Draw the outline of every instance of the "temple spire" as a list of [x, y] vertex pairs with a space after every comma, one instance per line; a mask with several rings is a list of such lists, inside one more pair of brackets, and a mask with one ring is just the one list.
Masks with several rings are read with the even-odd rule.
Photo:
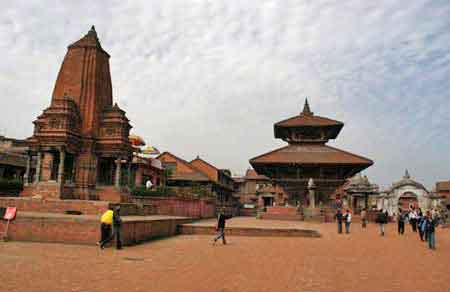
[[410, 177], [410, 175], [408, 169], [406, 169], [405, 172], [404, 178], [407, 179], [411, 178]]
[[313, 115], [313, 113], [310, 109], [309, 102], [308, 104], [308, 100], [306, 97], [304, 107], [302, 113], [301, 111], [301, 115]]
[[87, 35], [95, 35], [93, 36], [97, 37], [97, 33], [96, 32], [95, 27], [96, 26], [92, 25], [90, 30], [88, 31]]

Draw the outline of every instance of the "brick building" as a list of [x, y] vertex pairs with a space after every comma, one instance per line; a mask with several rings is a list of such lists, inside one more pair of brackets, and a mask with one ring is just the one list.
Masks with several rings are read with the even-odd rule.
[[[69, 46], [56, 80], [50, 105], [34, 122], [34, 133], [27, 141], [29, 148], [28, 162], [24, 178], [26, 186], [22, 195], [38, 195], [49, 198], [102, 199], [117, 201], [126, 200], [126, 195], [121, 186], [128, 181], [123, 179], [122, 168], [131, 161], [133, 151], [128, 138], [131, 126], [123, 110], [113, 103], [112, 88], [109, 63], [110, 56], [101, 46], [94, 26], [86, 35]], [[36, 158], [36, 176], [31, 180], [29, 162]]]
[[249, 168], [246, 172], [245, 176], [235, 178], [235, 191], [234, 196], [239, 199], [241, 206], [241, 211], [244, 213], [256, 214], [256, 210], [264, 207], [276, 205], [277, 206], [283, 206], [288, 202], [288, 198], [282, 188], [272, 183], [270, 179], [264, 175], [260, 175], [253, 169]]
[[436, 182], [436, 187], [435, 185], [437, 195], [441, 197], [447, 209], [450, 210], [450, 180], [448, 181], [442, 181]]

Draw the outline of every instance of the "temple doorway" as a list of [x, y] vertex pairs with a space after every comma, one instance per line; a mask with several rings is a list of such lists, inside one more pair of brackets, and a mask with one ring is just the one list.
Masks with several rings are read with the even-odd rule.
[[273, 201], [274, 201], [273, 199], [275, 198], [271, 197], [263, 197], [263, 199], [264, 207], [273, 206]]
[[407, 192], [403, 194], [399, 197], [399, 199], [398, 206], [404, 210], [406, 210], [412, 208], [417, 209], [418, 207], [418, 200], [417, 195], [411, 192]]
[[98, 167], [97, 182], [99, 185], [103, 185], [107, 186], [112, 185], [114, 184], [115, 170], [115, 162], [114, 158], [108, 158], [100, 158], [98, 162]]

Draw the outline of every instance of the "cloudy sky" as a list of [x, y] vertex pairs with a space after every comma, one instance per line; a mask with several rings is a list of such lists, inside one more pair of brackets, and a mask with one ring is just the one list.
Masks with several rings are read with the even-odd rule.
[[167, 150], [188, 160], [198, 155], [221, 168], [229, 168], [236, 174], [243, 173], [249, 165], [247, 160], [284, 144], [273, 137], [273, 123], [299, 113], [307, 95], [314, 113], [346, 122], [337, 140], [329, 144], [373, 159], [376, 164], [364, 172], [375, 182], [385, 187], [402, 176], [407, 167], [412, 176], [430, 188], [436, 180], [450, 179], [450, 5], [449, 1], [386, 1], [273, 1], [253, 0], [171, 1], [2, 1], [0, 16], [0, 121], [0, 134], [21, 138], [32, 135], [32, 122], [49, 104], [56, 76], [68, 45], [82, 37], [94, 23], [103, 48], [110, 53], [114, 97], [132, 121], [133, 131], [161, 150]]

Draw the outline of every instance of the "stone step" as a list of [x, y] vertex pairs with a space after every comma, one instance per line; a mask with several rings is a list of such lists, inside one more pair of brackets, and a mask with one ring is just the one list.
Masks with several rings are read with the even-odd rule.
[[[229, 227], [225, 229], [225, 235], [232, 236], [238, 236], [261, 237], [305, 237], [316, 238], [321, 237], [320, 233], [316, 230], [305, 229], [285, 228], [268, 228], [246, 227]], [[217, 234], [215, 227], [209, 226], [205, 226], [194, 224], [182, 224], [179, 228], [181, 234], [186, 235], [213, 235]]]

